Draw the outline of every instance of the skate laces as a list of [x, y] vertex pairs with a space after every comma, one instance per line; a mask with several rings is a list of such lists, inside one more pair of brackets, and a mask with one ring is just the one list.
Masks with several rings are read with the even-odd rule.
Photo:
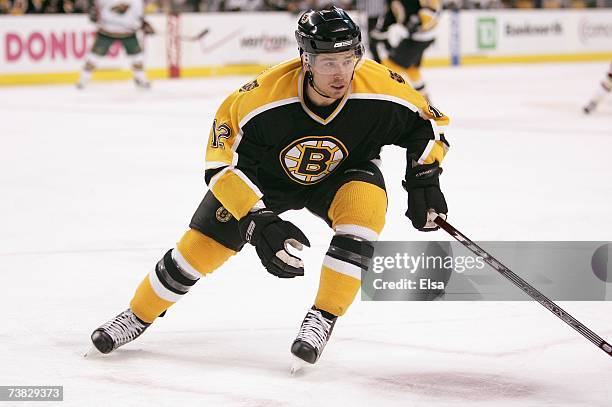
[[332, 326], [332, 322], [323, 316], [319, 310], [309, 310], [300, 329], [297, 340], [301, 340], [306, 342], [313, 346], [319, 352], [325, 345], [327, 341], [329, 332], [330, 332]]
[[114, 344], [114, 348], [121, 346], [133, 340], [141, 334], [148, 326], [139, 321], [132, 311], [128, 309], [120, 314], [112, 320], [99, 327], [112, 338]]

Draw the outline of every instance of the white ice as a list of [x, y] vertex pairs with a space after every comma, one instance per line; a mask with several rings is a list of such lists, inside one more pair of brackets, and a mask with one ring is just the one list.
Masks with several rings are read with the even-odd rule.
[[[130, 82], [94, 83], [82, 92], [71, 86], [0, 88], [0, 385], [64, 385], [64, 406], [188, 406], [467, 406], [612, 406], [612, 367], [610, 358], [535, 302], [356, 302], [338, 324], [320, 362], [291, 377], [289, 346], [317, 290], [320, 263], [332, 234], [323, 223], [304, 211], [286, 215], [306, 232], [314, 246], [303, 254], [307, 267], [305, 278], [283, 281], [266, 273], [250, 246], [198, 285], [138, 340], [105, 357], [83, 358], [93, 329], [126, 308], [136, 286], [165, 251], [179, 239], [205, 190], [203, 175], [204, 148], [213, 116], [223, 97], [250, 78], [236, 77], [220, 79], [156, 81], [150, 91], [137, 91]], [[453, 119], [447, 136], [452, 144], [441, 181], [450, 206], [449, 221], [474, 240], [612, 240], [612, 159], [612, 95], [589, 117], [580, 112], [606, 73], [607, 63], [585, 63], [445, 68], [424, 70], [435, 105]], [[443, 232], [419, 234], [404, 216], [405, 196], [400, 184], [404, 166], [401, 149], [387, 148], [383, 158], [390, 200], [383, 240], [448, 239]], [[604, 338], [612, 339], [612, 302], [563, 302], [563, 307]]]

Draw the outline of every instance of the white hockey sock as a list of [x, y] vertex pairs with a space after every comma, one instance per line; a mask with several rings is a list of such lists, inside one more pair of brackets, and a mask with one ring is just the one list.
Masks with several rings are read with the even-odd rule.
[[136, 81], [144, 83], [144, 82], [148, 82], [145, 72], [141, 69], [133, 69], [134, 78]]
[[130, 58], [132, 63], [132, 69], [134, 76], [135, 81], [142, 83], [148, 82], [146, 75], [144, 71], [144, 53], [140, 53], [131, 56]]
[[602, 100], [610, 91], [605, 87], [603, 83], [602, 82], [602, 86], [600, 87], [592, 98], [592, 102], [599, 104]]
[[93, 72], [98, 63], [98, 59], [97, 55], [92, 52], [89, 52], [85, 60], [85, 64], [81, 72], [78, 84], [82, 86], [86, 85], [90, 80]]
[[90, 70], [83, 69], [80, 74], [79, 82], [78, 83], [82, 86], [86, 85], [90, 80], [92, 75], [92, 71]]

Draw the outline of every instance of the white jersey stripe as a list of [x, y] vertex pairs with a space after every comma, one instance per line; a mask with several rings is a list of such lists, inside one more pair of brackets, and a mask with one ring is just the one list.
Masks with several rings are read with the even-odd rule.
[[424, 150], [422, 154], [419, 158], [418, 160], [418, 164], [423, 164], [428, 155], [429, 155], [435, 144], [435, 140], [429, 140], [429, 141]]
[[408, 108], [413, 112], [417, 112], [420, 110], [416, 106], [405, 100], [401, 98], [389, 95], [381, 94], [359, 93], [354, 93], [349, 95], [349, 99], [365, 99], [384, 100], [388, 101], [404, 106]]
[[234, 168], [230, 170], [240, 177], [242, 181], [246, 183], [249, 187], [251, 189], [255, 192], [257, 196], [262, 197], [263, 197], [263, 194], [259, 189], [241, 170]]
[[[293, 103], [299, 103], [299, 97], [292, 97], [290, 98], [284, 99], [273, 102], [259, 107], [255, 109], [248, 114], [240, 121], [239, 126], [241, 130], [252, 118], [261, 113], [268, 110], [281, 106]], [[235, 151], [237, 147], [237, 143], [235, 143], [233, 149]]]
[[228, 165], [228, 163], [215, 161], [207, 161], [205, 165], [205, 169], [215, 169], [223, 167]]
[[263, 197], [263, 193], [259, 189], [241, 170], [231, 167], [227, 167], [212, 177], [210, 181], [208, 187], [212, 190], [217, 181], [226, 173], [229, 171], [233, 172], [236, 175], [259, 197]]
[[227, 167], [225, 168], [212, 177], [209, 183], [209, 189], [212, 189], [220, 177], [224, 175], [226, 172], [230, 170], [230, 167]]

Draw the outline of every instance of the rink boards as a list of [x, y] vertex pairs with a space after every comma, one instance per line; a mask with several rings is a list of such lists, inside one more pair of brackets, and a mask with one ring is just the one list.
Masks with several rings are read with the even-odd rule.
[[[426, 52], [425, 66], [443, 66], [451, 64], [517, 63], [612, 60], [612, 10], [594, 10], [473, 10], [456, 13], [445, 12], [437, 30], [437, 40]], [[158, 33], [145, 38], [146, 68], [152, 79], [168, 77], [169, 51], [178, 51], [182, 77], [234, 74], [254, 74], [269, 66], [297, 55], [294, 34], [296, 15], [282, 12], [243, 13], [185, 13], [179, 17], [180, 49], [168, 49], [168, 17], [162, 14], [150, 15], [149, 19]], [[42, 16], [0, 16], [0, 85], [74, 82], [94, 39], [95, 27], [84, 15], [46, 15]], [[108, 56], [101, 61], [99, 70], [93, 78], [101, 80], [129, 79], [129, 61], [117, 43]], [[193, 38], [205, 30], [209, 31], [200, 39]], [[362, 15], [355, 14], [355, 19], [364, 20]]]

